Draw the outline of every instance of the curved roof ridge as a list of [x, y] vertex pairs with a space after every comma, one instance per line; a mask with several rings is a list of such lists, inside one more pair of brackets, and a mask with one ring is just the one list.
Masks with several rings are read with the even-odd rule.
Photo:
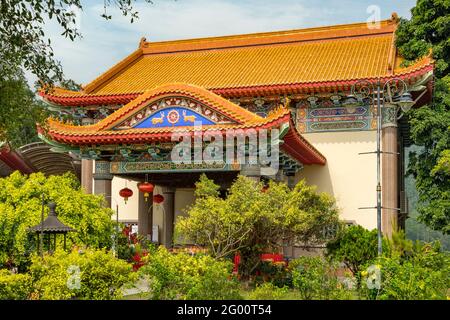
[[[49, 125], [56, 129], [72, 129], [77, 132], [96, 132], [111, 129], [152, 102], [166, 96], [175, 95], [179, 95], [198, 100], [200, 102], [232, 119], [239, 124], [244, 124], [259, 123], [265, 119], [241, 107], [222, 97], [199, 86], [181, 83], [170, 83], [153, 88], [146, 91], [124, 106], [107, 117], [92, 125], [78, 126], [68, 123], [63, 123], [53, 119], [49, 119]], [[278, 111], [275, 116], [278, 116], [282, 113]]]
[[283, 31], [278, 31], [214, 37], [210, 37], [189, 39], [154, 42], [145, 42], [142, 47], [144, 55], [149, 54], [156, 54], [182, 52], [210, 50], [224, 49], [236, 47], [245, 47], [269, 45], [294, 43], [299, 42], [318, 41], [366, 36], [371, 36], [387, 34], [393, 34], [397, 26], [389, 20], [380, 21], [380, 28], [368, 28], [366, 23], [359, 23], [331, 26]]

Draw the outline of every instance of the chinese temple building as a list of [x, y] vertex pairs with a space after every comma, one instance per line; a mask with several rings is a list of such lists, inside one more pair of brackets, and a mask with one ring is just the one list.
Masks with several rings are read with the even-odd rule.
[[[240, 173], [256, 180], [276, 179], [292, 186], [301, 178], [336, 197], [343, 220], [371, 229], [376, 228], [376, 210], [358, 210], [376, 203], [377, 172], [375, 155], [358, 155], [377, 149], [377, 102], [352, 95], [352, 86], [362, 80], [381, 85], [394, 78], [404, 80], [417, 108], [431, 98], [433, 62], [429, 56], [405, 67], [395, 47], [395, 34], [398, 18], [394, 15], [390, 20], [381, 21], [377, 28], [370, 28], [364, 23], [305, 29], [163, 42], [150, 42], [143, 38], [135, 51], [77, 92], [58, 88], [40, 93], [51, 109], [61, 116], [52, 118], [39, 131], [42, 139], [59, 152], [70, 152], [82, 159], [81, 180], [86, 191], [104, 195], [110, 206], [119, 208], [119, 220], [138, 223], [138, 232], [168, 246], [173, 244], [173, 229], [177, 216], [185, 214], [183, 209], [194, 201], [194, 184], [204, 172], [225, 190]], [[389, 234], [402, 220], [407, 212], [403, 186], [403, 148], [409, 144], [407, 121], [391, 106], [385, 106], [382, 121], [382, 176], [383, 232]], [[206, 162], [201, 160], [188, 163], [174, 161], [173, 156], [180, 140], [172, 137], [181, 134], [189, 136], [189, 144], [198, 137], [203, 151], [213, 158], [217, 152], [223, 158], [226, 151], [210, 147], [213, 140], [204, 138], [213, 135], [225, 141], [230, 130], [237, 136], [244, 135], [244, 153], [249, 151], [250, 144], [245, 138], [248, 133], [267, 132], [270, 142], [270, 155], [275, 155], [279, 168], [277, 172], [267, 171], [267, 166], [247, 159], [242, 162]], [[163, 195], [164, 202], [153, 206], [144, 193], [138, 191], [137, 184], [146, 181], [154, 185], [153, 194]], [[134, 193], [125, 205], [118, 192], [127, 185]], [[73, 122], [63, 122], [64, 115], [72, 115]], [[182, 156], [184, 148], [175, 153]], [[401, 208], [399, 212], [388, 208]]]

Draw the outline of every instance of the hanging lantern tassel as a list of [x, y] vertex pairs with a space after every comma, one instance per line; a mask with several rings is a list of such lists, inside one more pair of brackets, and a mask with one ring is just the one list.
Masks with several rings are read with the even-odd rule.
[[132, 196], [133, 195], [133, 191], [130, 189], [126, 187], [124, 188], [119, 191], [119, 195], [124, 198], [125, 205], [126, 203], [127, 205], [127, 202], [128, 198]]
[[164, 198], [163, 195], [159, 194], [157, 194], [153, 196], [153, 203], [160, 204], [164, 202]]
[[152, 193], [154, 188], [154, 185], [148, 182], [143, 182], [138, 185], [139, 191], [144, 193], [144, 197], [145, 201], [148, 201], [148, 196], [149, 198], [150, 193]]

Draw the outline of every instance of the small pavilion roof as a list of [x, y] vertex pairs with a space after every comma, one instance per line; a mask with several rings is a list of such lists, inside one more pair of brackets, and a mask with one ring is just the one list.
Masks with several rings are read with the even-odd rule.
[[426, 57], [407, 67], [401, 67], [402, 58], [397, 54], [395, 46], [395, 31], [397, 27], [398, 18], [394, 15], [391, 19], [380, 22], [379, 27], [371, 28], [365, 23], [361, 23], [295, 30], [217, 37], [161, 42], [148, 42], [142, 39], [137, 50], [84, 87], [82, 91], [78, 92], [57, 88], [51, 92], [40, 92], [48, 101], [61, 105], [85, 105], [127, 103], [149, 89], [169, 83], [179, 82], [197, 85], [228, 98], [244, 96], [259, 96], [348, 90], [352, 84], [361, 79], [372, 80], [380, 79], [385, 80], [395, 77], [406, 79], [410, 83], [415, 81], [423, 74], [433, 69], [433, 62], [430, 57]]
[[62, 223], [57, 217], [55, 209], [57, 204], [53, 203], [49, 204], [50, 211], [48, 217], [41, 223], [37, 225], [30, 228], [29, 229], [30, 232], [39, 232], [43, 231], [45, 233], [63, 233], [75, 231], [76, 230]]

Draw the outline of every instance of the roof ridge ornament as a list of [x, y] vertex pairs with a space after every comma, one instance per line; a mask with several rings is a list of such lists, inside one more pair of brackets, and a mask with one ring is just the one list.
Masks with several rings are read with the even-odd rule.
[[49, 208], [49, 216], [55, 216], [55, 217], [57, 216], [56, 211], [56, 204], [55, 202], [51, 202], [48, 204]]
[[146, 45], [146, 37], [142, 37], [140, 40], [139, 44], [139, 48], [141, 48], [141, 49], [145, 47]]
[[395, 24], [399, 23], [400, 19], [397, 12], [392, 12], [391, 16], [389, 20], [390, 22]]

